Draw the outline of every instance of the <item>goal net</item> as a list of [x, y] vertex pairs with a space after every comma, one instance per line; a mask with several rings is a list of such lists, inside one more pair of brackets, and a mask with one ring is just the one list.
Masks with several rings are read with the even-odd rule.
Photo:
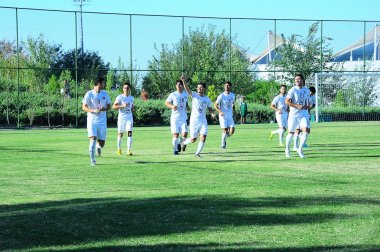
[[312, 111], [312, 119], [318, 122], [343, 121], [380, 121], [380, 73], [355, 73], [341, 72], [339, 73], [319, 73], [315, 74], [316, 102], [316, 107], [314, 111]]

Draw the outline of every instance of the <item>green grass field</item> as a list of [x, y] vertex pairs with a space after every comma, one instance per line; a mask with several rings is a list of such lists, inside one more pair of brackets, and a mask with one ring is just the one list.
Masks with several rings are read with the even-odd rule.
[[87, 129], [33, 130], [0, 130], [0, 250], [19, 251], [268, 251], [278, 250], [289, 251], [380, 251], [380, 122], [355, 122], [351, 123], [328, 123], [314, 124], [308, 143], [310, 147], [305, 150], [306, 159], [300, 159], [293, 151], [291, 159], [285, 159], [284, 147], [278, 147], [277, 139], [269, 141], [269, 131], [276, 128], [276, 124], [246, 125], [237, 125], [235, 135], [228, 139], [228, 150], [220, 149], [220, 130], [218, 126], [211, 126], [202, 158], [194, 158], [196, 144], [189, 145], [185, 153], [174, 156], [171, 149], [171, 136], [169, 127], [134, 128], [133, 156], [116, 156], [116, 128], [109, 129], [106, 145], [96, 167], [89, 167]]

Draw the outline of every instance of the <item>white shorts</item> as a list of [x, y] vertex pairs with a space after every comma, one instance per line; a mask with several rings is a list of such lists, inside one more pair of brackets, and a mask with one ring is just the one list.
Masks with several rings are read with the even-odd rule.
[[171, 123], [170, 121], [171, 128], [171, 132], [172, 134], [177, 133], [183, 133], [188, 132], [188, 128], [187, 121], [182, 119], [172, 119], [171, 117]]
[[87, 125], [88, 137], [95, 137], [99, 140], [106, 140], [106, 136], [107, 124], [95, 124], [91, 122], [87, 122]]
[[295, 132], [296, 129], [309, 128], [310, 126], [309, 118], [307, 117], [289, 117], [288, 124], [288, 131], [291, 132]]
[[133, 129], [133, 117], [128, 117], [130, 118], [118, 118], [118, 133], [124, 133], [126, 131], [132, 131]]
[[197, 138], [199, 134], [200, 135], [207, 135], [208, 131], [208, 126], [207, 121], [195, 121], [190, 120], [190, 137], [193, 138]]
[[282, 127], [287, 128], [288, 126], [288, 113], [283, 111], [282, 114], [280, 114], [276, 113], [276, 120], [279, 127], [280, 128], [284, 128]]
[[231, 116], [220, 116], [219, 114], [219, 120], [220, 126], [222, 129], [227, 128], [234, 128], [235, 124], [234, 123], [233, 117]]

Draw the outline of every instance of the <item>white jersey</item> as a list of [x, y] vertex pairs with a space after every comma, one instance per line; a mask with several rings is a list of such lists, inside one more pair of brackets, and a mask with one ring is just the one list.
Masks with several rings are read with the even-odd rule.
[[125, 94], [121, 94], [116, 97], [115, 102], [116, 103], [119, 105], [127, 104], [128, 105], [124, 108], [121, 108], [119, 109], [118, 118], [128, 118], [132, 117], [132, 110], [134, 102], [134, 97], [130, 95], [129, 96], [123, 95]]
[[171, 117], [172, 119], [177, 120], [175, 119], [187, 120], [187, 118], [186, 105], [188, 100], [188, 96], [187, 92], [183, 91], [184, 92], [180, 93], [177, 91], [171, 93], [170, 94], [166, 100], [168, 102], [175, 106], [177, 106], [177, 110], [172, 110]]
[[208, 122], [207, 121], [206, 116], [206, 112], [207, 108], [211, 108], [212, 106], [211, 100], [206, 96], [201, 96], [197, 93], [196, 92], [192, 92], [192, 105], [191, 120], [204, 121]]
[[232, 117], [233, 115], [233, 108], [235, 100], [235, 94], [231, 92], [228, 94], [225, 92], [224, 92], [218, 96], [216, 102], [219, 106], [220, 109], [226, 117]]
[[312, 106], [316, 105], [316, 97], [317, 96], [313, 95], [309, 97], [309, 105]]
[[[299, 104], [306, 106], [309, 104], [310, 90], [304, 87], [300, 88], [297, 86], [293, 86], [289, 91], [286, 97], [292, 101], [292, 103]], [[308, 112], [307, 109], [298, 109], [291, 106], [290, 105], [290, 110], [289, 117], [301, 117], [308, 116]]]
[[[97, 93], [93, 90], [91, 90], [86, 93], [82, 101], [82, 103], [87, 105], [90, 109], [97, 109], [106, 108], [108, 104], [109, 106], [111, 103], [111, 101], [109, 96], [107, 92], [103, 90], [102, 90], [98, 93]], [[107, 120], [106, 115], [106, 111], [102, 111], [99, 113], [87, 112], [87, 116], [88, 122], [97, 123], [102, 123], [106, 124]]]
[[278, 109], [283, 111], [287, 111], [288, 107], [288, 106], [285, 102], [286, 98], [286, 95], [278, 94], [280, 95], [278, 95], [273, 99], [272, 104], [273, 105]]

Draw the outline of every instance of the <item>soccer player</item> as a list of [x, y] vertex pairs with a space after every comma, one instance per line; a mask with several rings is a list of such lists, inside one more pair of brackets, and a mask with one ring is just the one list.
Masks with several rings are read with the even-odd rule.
[[218, 96], [216, 101], [214, 104], [214, 108], [218, 111], [219, 115], [219, 121], [221, 129], [222, 129], [221, 146], [222, 149], [226, 149], [226, 138], [233, 135], [235, 130], [234, 126], [235, 126], [233, 118], [233, 114], [235, 113], [235, 94], [231, 92], [231, 86], [232, 86], [231, 82], [227, 81], [224, 85], [224, 92]]
[[[185, 151], [186, 147], [183, 142], [186, 138], [188, 133], [187, 118], [187, 111], [186, 113], [187, 106], [188, 96], [187, 92], [184, 92], [184, 86], [182, 80], [176, 80], [176, 91], [171, 93], [165, 101], [165, 105], [172, 110], [170, 121], [171, 128], [171, 132], [173, 135], [172, 142], [174, 155], [178, 155], [182, 147], [182, 151]], [[182, 142], [179, 138], [180, 133], [182, 133]]]
[[113, 109], [119, 110], [118, 117], [118, 126], [117, 149], [117, 154], [120, 155], [122, 154], [121, 149], [122, 138], [124, 133], [128, 130], [127, 145], [127, 155], [132, 155], [131, 149], [132, 143], [133, 116], [132, 112], [134, 107], [134, 96], [130, 95], [131, 87], [130, 83], [126, 82], [123, 85], [123, 93], [117, 96], [113, 105]]
[[88, 91], [85, 95], [82, 102], [82, 108], [87, 114], [87, 126], [88, 136], [90, 140], [89, 147], [90, 161], [91, 166], [96, 166], [95, 153], [95, 147], [97, 151], [97, 156], [101, 156], [101, 151], [105, 144], [106, 136], [107, 124], [107, 120], [106, 113], [111, 107], [111, 103], [110, 98], [107, 92], [103, 90], [104, 84], [104, 78], [98, 77], [94, 82], [94, 86], [93, 90]]
[[[212, 103], [210, 99], [205, 95], [206, 87], [205, 83], [199, 83], [197, 87], [197, 92], [192, 92], [186, 83], [183, 74], [180, 79], [183, 81], [184, 87], [187, 92], [192, 98], [192, 110], [190, 118], [190, 138], [187, 138], [184, 142], [184, 146], [190, 143], [194, 143], [197, 139], [198, 135], [200, 135], [200, 139], [197, 150], [195, 154], [196, 157], [200, 157], [200, 154], [205, 144], [206, 139], [208, 131], [208, 126], [206, 116], [206, 110], [208, 109], [211, 114], [212, 110]], [[213, 118], [216, 115], [212, 114]]]
[[245, 98], [243, 95], [241, 98], [240, 108], [241, 116], [241, 124], [245, 124], [246, 122], [246, 120], [248, 109], [247, 103], [245, 102]]
[[270, 139], [273, 139], [274, 134], [279, 134], [279, 145], [283, 147], [283, 136], [285, 131], [286, 131], [288, 119], [288, 106], [285, 102], [286, 96], [286, 92], [287, 88], [286, 85], [281, 85], [279, 92], [279, 96], [278, 94], [273, 100], [271, 104], [271, 108], [275, 111], [276, 116], [276, 120], [279, 128], [276, 130], [271, 131], [270, 135]]
[[306, 142], [308, 136], [307, 129], [309, 126], [309, 115], [308, 111], [309, 101], [309, 90], [304, 87], [304, 78], [302, 74], [297, 74], [294, 79], [295, 84], [289, 91], [286, 97], [285, 102], [290, 108], [288, 120], [288, 128], [289, 132], [286, 138], [286, 145], [285, 154], [288, 159], [290, 156], [290, 143], [293, 137], [294, 132], [297, 128], [301, 129], [303, 133], [301, 137], [300, 146], [297, 150], [297, 152], [301, 158], [304, 158], [304, 155], [302, 151], [303, 146]]
[[[308, 134], [310, 134], [310, 129], [311, 125], [310, 120], [310, 111], [314, 108], [315, 108], [316, 101], [315, 100], [315, 91], [316, 93], [315, 87], [310, 87], [309, 90], [309, 106], [308, 110], [309, 116], [309, 122], [307, 130]], [[299, 128], [297, 129], [296, 130], [294, 136], [294, 145], [293, 150], [296, 151], [298, 150], [298, 143], [299, 137], [301, 137], [303, 133], [301, 132]], [[308, 145], [305, 143], [303, 146], [303, 148], [308, 148]]]

